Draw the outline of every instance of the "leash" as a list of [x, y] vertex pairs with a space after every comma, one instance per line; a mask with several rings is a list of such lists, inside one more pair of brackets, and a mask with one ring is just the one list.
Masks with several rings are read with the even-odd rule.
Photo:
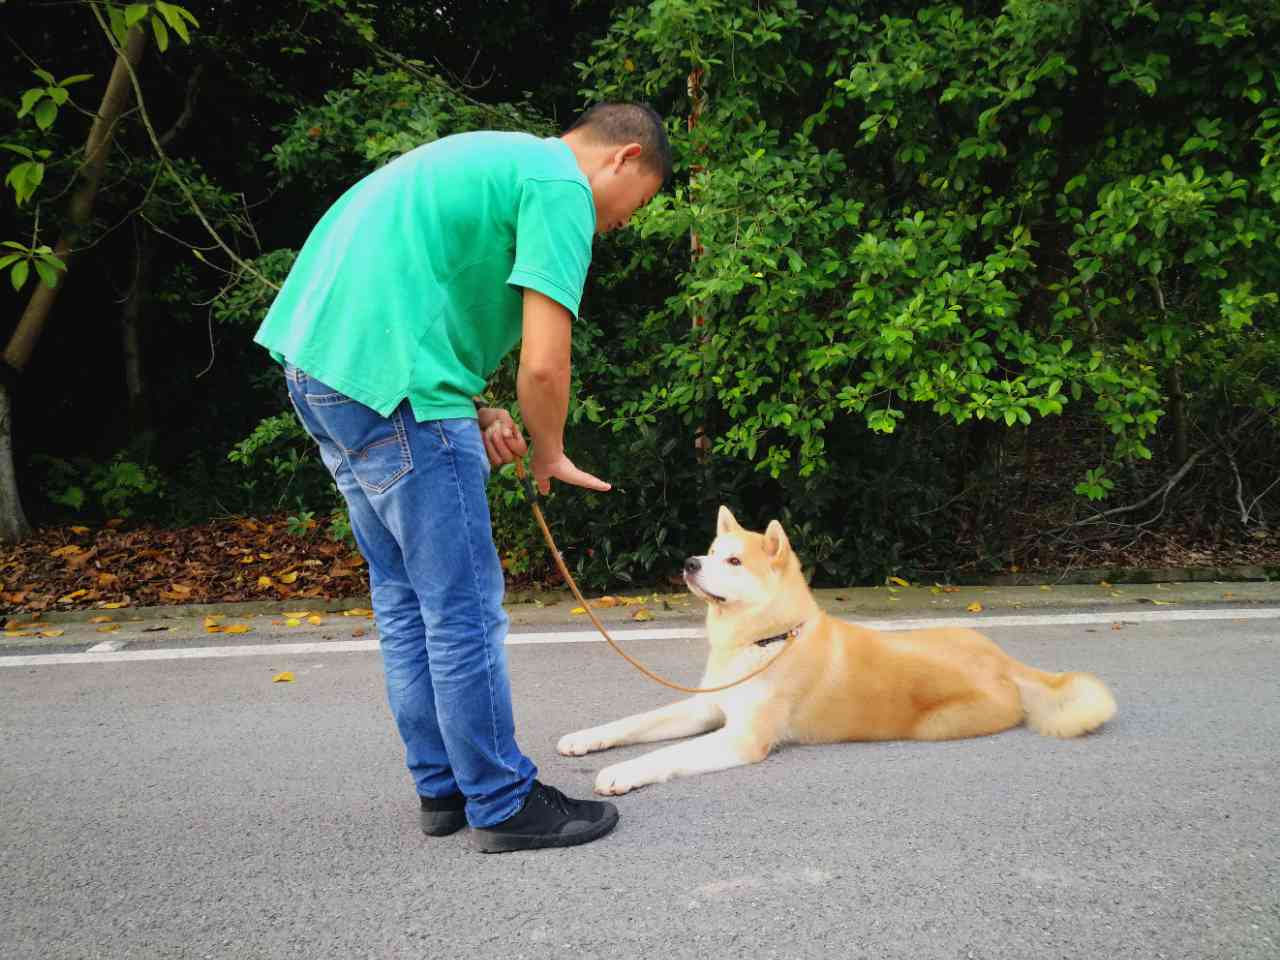
[[733, 682], [711, 687], [690, 687], [666, 679], [650, 670], [632, 657], [616, 643], [582, 595], [567, 567], [550, 531], [541, 507], [541, 497], [531, 477], [527, 476], [523, 459], [518, 457], [515, 461], [516, 477], [523, 482], [535, 517], [554, 560], [561, 574], [595, 626], [615, 652], [648, 678], [673, 690], [694, 694], [718, 692], [737, 686], [761, 674], [785, 654], [797, 638], [799, 630], [798, 626], [788, 632], [782, 649], [764, 664]]

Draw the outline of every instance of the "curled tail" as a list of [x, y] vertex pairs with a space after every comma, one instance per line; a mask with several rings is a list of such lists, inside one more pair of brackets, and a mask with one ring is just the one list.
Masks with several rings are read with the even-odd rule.
[[1069, 738], [1091, 732], [1113, 717], [1117, 708], [1113, 696], [1101, 680], [1091, 674], [1078, 672], [1046, 673], [1016, 662], [1011, 675], [1019, 690], [1027, 726], [1042, 735]]

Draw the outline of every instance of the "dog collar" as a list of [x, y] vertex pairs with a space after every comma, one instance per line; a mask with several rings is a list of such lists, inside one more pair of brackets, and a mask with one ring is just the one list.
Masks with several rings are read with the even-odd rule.
[[799, 624], [785, 632], [756, 641], [755, 645], [759, 647], [765, 647], [775, 642], [792, 639], [798, 636], [798, 634], [803, 624]]

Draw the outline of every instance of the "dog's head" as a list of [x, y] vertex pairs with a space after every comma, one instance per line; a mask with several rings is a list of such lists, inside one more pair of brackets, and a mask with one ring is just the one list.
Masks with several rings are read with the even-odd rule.
[[748, 531], [741, 527], [727, 507], [721, 506], [718, 513], [717, 534], [706, 555], [687, 558], [684, 565], [684, 579], [691, 592], [711, 604], [713, 609], [747, 608], [772, 605], [784, 590], [783, 581], [792, 574], [799, 574], [799, 566], [783, 528], [776, 520], [771, 521], [763, 534]]

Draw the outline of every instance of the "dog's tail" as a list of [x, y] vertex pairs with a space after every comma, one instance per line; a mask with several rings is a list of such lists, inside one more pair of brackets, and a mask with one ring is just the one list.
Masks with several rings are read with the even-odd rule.
[[1079, 672], [1049, 673], [1015, 662], [1011, 676], [1018, 688], [1025, 713], [1025, 723], [1038, 734], [1066, 738], [1075, 737], [1095, 730], [1116, 714], [1116, 702], [1108, 689], [1095, 675]]

